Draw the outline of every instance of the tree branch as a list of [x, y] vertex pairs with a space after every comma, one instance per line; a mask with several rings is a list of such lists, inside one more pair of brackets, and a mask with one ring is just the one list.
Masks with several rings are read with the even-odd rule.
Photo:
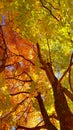
[[[71, 55], [70, 63], [69, 66], [66, 71], [66, 69], [62, 76], [61, 76], [61, 78], [59, 79], [59, 81], [58, 81], [58, 86], [64, 77], [67, 74], [67, 72], [69, 72], [71, 67], [73, 65], [72, 59], [73, 59], [73, 54]], [[70, 77], [69, 77], [70, 78]], [[69, 79], [70, 80], [70, 79]]]
[[44, 8], [48, 11], [49, 11], [51, 16], [56, 20], [59, 22], [59, 19], [54, 15], [53, 14], [51, 10], [46, 6], [43, 4], [42, 0], [40, 0], [41, 3], [43, 7]]
[[2, 53], [0, 61], [1, 62], [0, 67], [0, 74], [5, 68], [6, 61], [7, 57], [7, 49], [6, 42], [4, 38], [2, 27], [0, 24], [0, 48], [2, 49]]
[[[69, 83], [71, 91], [73, 92], [73, 90], [71, 80], [71, 68], [70, 66], [69, 72]], [[73, 64], [73, 53], [72, 53], [70, 61], [70, 65], [71, 67]]]
[[39, 92], [37, 97], [36, 98], [38, 102], [40, 109], [43, 119], [43, 120], [45, 124], [45, 128], [49, 130], [57, 130], [57, 128], [52, 124], [50, 120], [47, 112], [44, 106], [42, 97], [41, 96], [40, 92]]
[[73, 95], [70, 91], [65, 88], [62, 87], [63, 92], [67, 95], [65, 96], [69, 96], [68, 97], [73, 103]]
[[15, 56], [20, 57], [29, 62], [34, 66], [36, 65], [31, 61], [31, 60], [26, 58], [22, 55], [21, 54], [17, 54], [9, 50], [9, 49], [8, 47], [9, 52], [13, 53]]
[[30, 92], [21, 91], [21, 92], [14, 93], [10, 93], [11, 96], [15, 96], [21, 94], [30, 94]]
[[55, 83], [55, 78], [52, 67], [50, 63], [47, 64], [43, 59], [40, 51], [40, 47], [38, 43], [35, 45], [37, 45], [37, 49], [38, 55], [39, 60], [43, 67], [43, 70], [45, 70], [47, 76], [51, 84], [53, 85], [54, 81]]
[[4, 78], [7, 80], [8, 79], [12, 79], [17, 80], [21, 82], [25, 82], [23, 83], [28, 82], [32, 82], [33, 80], [32, 79], [28, 80], [24, 80], [17, 78], [13, 77]]
[[[29, 130], [38, 130], [42, 128], [45, 128], [45, 125], [39, 126], [34, 127], [30, 128], [18, 125], [17, 126], [16, 130], [20, 129]], [[50, 129], [49, 128], [49, 130], [50, 130]]]
[[19, 106], [23, 104], [23, 102], [24, 102], [30, 97], [27, 97], [20, 102], [9, 112], [5, 115], [6, 116], [1, 117], [1, 121], [2, 120], [9, 117], [10, 115], [11, 114], [16, 111], [16, 110]]
[[[48, 41], [48, 37], [47, 36], [47, 41], [48, 51], [50, 63], [52, 66], [52, 62], [51, 53], [50, 45]], [[47, 34], [46, 33], [46, 35], [47, 35]]]
[[59, 10], [59, 8], [52, 6], [54, 5], [49, 2], [45, 0], [44, 1], [50, 5], [53, 9], [58, 10]]

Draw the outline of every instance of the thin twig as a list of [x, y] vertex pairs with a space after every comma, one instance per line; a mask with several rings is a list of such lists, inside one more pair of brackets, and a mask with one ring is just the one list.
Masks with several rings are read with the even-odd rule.
[[20, 91], [21, 92], [14, 93], [10, 93], [11, 96], [15, 96], [21, 94], [30, 94], [30, 92]]
[[0, 118], [2, 120], [9, 117], [10, 115], [11, 114], [16, 111], [19, 106], [23, 104], [23, 102], [24, 102], [30, 97], [27, 97], [20, 102], [9, 112], [4, 116]]
[[17, 80], [21, 82], [25, 82], [23, 83], [28, 82], [32, 82], [34, 80], [30, 79], [32, 80], [23, 80], [18, 78], [12, 77], [8, 77], [4, 79], [8, 80], [6, 79], [12, 79]]
[[49, 2], [45, 0], [44, 1], [50, 5], [53, 9], [58, 10], [60, 9], [56, 7], [55, 7]]
[[31, 130], [38, 130], [42, 128], [45, 128], [45, 125], [34, 127], [30, 128], [23, 126], [17, 125], [17, 126], [16, 130], [20, 129]]
[[42, 0], [40, 0], [41, 3], [43, 7], [44, 8], [48, 11], [49, 11], [51, 16], [56, 20], [59, 22], [59, 19], [54, 15], [53, 14], [51, 10], [46, 6], [43, 4]]
[[48, 37], [47, 39], [47, 43], [49, 55], [50, 63], [52, 66], [52, 60], [51, 55], [50, 46], [48, 42]]
[[22, 55], [21, 54], [17, 54], [9, 50], [9, 49], [8, 47], [9, 52], [13, 53], [15, 56], [20, 57], [29, 62], [34, 66], [36, 65], [31, 61], [31, 60], [26, 58]]
[[61, 77], [58, 82], [58, 86], [59, 84], [65, 76], [67, 73], [68, 72], [69, 72], [72, 65], [73, 65], [72, 60], [73, 55], [72, 53], [70, 63], [68, 69], [67, 67], [67, 71], [66, 69], [65, 71]]

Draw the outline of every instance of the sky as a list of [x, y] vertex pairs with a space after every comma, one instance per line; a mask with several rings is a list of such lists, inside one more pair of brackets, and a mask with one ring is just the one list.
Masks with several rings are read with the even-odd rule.
[[12, 126], [11, 130], [15, 130], [15, 128], [16, 127]]

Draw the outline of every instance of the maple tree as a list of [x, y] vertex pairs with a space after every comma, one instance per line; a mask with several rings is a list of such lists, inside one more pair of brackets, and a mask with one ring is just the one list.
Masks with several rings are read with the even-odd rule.
[[73, 113], [72, 115], [73, 109], [73, 80], [72, 82], [73, 74], [73, 19], [72, 14], [73, 8], [73, 4], [72, 0], [68, 1], [60, 0], [36, 0], [38, 1], [32, 0], [5, 0], [0, 2], [1, 17], [0, 34], [0, 103], [0, 130], [8, 130], [12, 129], [12, 130], [16, 129], [16, 130], [20, 129], [33, 130], [45, 129], [52, 130], [73, 130]]

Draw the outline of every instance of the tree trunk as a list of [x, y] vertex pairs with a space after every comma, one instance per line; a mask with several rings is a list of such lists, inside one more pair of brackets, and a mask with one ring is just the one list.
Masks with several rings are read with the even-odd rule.
[[[68, 106], [68, 102], [67, 104], [66, 98], [61, 88], [61, 84], [59, 84], [59, 86], [58, 85], [58, 81], [56, 77], [55, 80], [55, 82], [52, 86], [54, 94], [55, 105], [55, 109], [57, 113], [58, 119], [59, 117], [60, 125], [60, 129], [63, 130], [73, 130], [73, 114], [71, 112], [69, 107]], [[58, 87], [57, 89], [57, 85]], [[59, 87], [60, 89], [58, 89]]]

